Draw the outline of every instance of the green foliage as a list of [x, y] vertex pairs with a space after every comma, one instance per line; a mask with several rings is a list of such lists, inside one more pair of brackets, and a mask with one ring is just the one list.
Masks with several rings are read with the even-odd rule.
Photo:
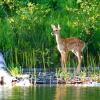
[[15, 76], [22, 73], [20, 67], [21, 66], [13, 66], [13, 65], [9, 67], [10, 74], [15, 77], [17, 77]]
[[[99, 63], [100, 59], [100, 30], [99, 26], [100, 22], [100, 10], [99, 12], [100, 5], [99, 0], [62, 0], [12, 0], [2, 0], [4, 1], [0, 1], [0, 28], [1, 26], [0, 33], [0, 47], [5, 53], [7, 64], [11, 64], [14, 63], [14, 65], [20, 65], [24, 67], [39, 67], [44, 66], [44, 68], [47, 67], [55, 67], [60, 66], [60, 55], [56, 48], [56, 44], [55, 39], [51, 36], [50, 32], [52, 31], [50, 26], [53, 22], [53, 24], [58, 24], [58, 22], [61, 26], [61, 33], [62, 37], [78, 37], [82, 39], [86, 44], [86, 46], [83, 53], [84, 54], [83, 65], [85, 66], [89, 66], [92, 64], [100, 65]], [[72, 59], [74, 55], [70, 54], [69, 53], [68, 67], [75, 65], [76, 67], [76, 58]]]

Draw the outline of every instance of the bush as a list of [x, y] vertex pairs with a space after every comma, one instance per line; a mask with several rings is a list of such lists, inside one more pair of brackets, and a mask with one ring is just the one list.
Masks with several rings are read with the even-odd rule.
[[[5, 57], [8, 65], [12, 64], [13, 63], [16, 65], [20, 65], [24, 67], [31, 67], [35, 66], [40, 67], [46, 66], [44, 67], [51, 67], [60, 66], [59, 59], [60, 55], [56, 48], [56, 43], [54, 38], [50, 36], [51, 28], [51, 24], [60, 24], [62, 29], [61, 28], [61, 33], [62, 37], [78, 37], [82, 39], [86, 44], [86, 47], [83, 53], [84, 55], [83, 66], [90, 66], [90, 63], [95, 62], [96, 66], [100, 65], [99, 63], [100, 57], [100, 39], [99, 32], [100, 34], [99, 25], [99, 21], [100, 23], [99, 16], [100, 18], [99, 9], [99, 0], [85, 1], [87, 0], [77, 0], [77, 2], [74, 0], [64, 0], [62, 3], [62, 0], [47, 0], [49, 1], [43, 0], [31, 0], [30, 2], [26, 0], [9, 0], [5, 1], [0, 2], [0, 28], [1, 26], [0, 35], [0, 47], [5, 53]], [[69, 56], [68, 67], [75, 65], [76, 62], [72, 59], [71, 59], [73, 55], [71, 53]], [[35, 53], [35, 57], [34, 59], [34, 55]], [[90, 59], [95, 58], [92, 60]]]

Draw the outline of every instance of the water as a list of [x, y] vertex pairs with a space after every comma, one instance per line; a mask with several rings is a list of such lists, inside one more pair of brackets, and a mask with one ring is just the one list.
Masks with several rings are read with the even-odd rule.
[[100, 98], [100, 87], [85, 87], [69, 86], [70, 87], [62, 85], [58, 86], [42, 85], [43, 86], [39, 85], [41, 86], [37, 85], [39, 86], [25, 87], [13, 87], [9, 88], [1, 86], [0, 89], [0, 100], [99, 100]]

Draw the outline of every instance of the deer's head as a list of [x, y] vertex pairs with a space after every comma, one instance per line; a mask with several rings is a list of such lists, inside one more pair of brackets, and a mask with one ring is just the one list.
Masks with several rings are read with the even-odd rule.
[[61, 29], [58, 23], [58, 26], [56, 26], [52, 24], [51, 23], [51, 27], [53, 31], [51, 34], [51, 35], [55, 35], [59, 34], [60, 29]]

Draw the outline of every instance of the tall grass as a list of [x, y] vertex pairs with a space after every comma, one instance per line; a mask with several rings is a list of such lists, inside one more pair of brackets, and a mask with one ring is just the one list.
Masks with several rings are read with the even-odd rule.
[[[78, 2], [78, 3], [74, 0], [64, 0], [62, 3], [62, 0], [30, 0], [26, 1], [20, 0], [13, 0], [15, 1], [10, 1], [0, 2], [0, 13], [2, 14], [0, 17], [0, 28], [1, 26], [0, 33], [0, 47], [5, 54], [5, 57], [8, 65], [10, 66], [13, 64], [15, 65], [13, 66], [32, 67], [43, 67], [44, 69], [48, 68], [52, 68], [60, 66], [60, 55], [58, 51], [57, 50], [56, 45], [55, 38], [50, 35], [51, 31], [52, 31], [50, 26], [53, 22], [53, 24], [58, 24], [58, 22], [61, 26], [61, 36], [64, 37], [78, 37], [82, 39], [86, 44], [86, 47], [83, 53], [83, 62], [82, 66], [88, 67], [91, 66], [93, 67], [100, 66], [100, 41], [99, 32], [100, 34], [99, 25], [99, 21], [100, 23], [99, 16], [100, 18], [99, 11], [99, 1], [97, 0], [88, 1], [84, 0], [82, 2]], [[78, 59], [74, 58], [74, 55], [70, 53], [68, 57], [69, 59], [67, 63], [68, 68], [69, 67], [75, 67], [77, 64], [77, 60]]]

